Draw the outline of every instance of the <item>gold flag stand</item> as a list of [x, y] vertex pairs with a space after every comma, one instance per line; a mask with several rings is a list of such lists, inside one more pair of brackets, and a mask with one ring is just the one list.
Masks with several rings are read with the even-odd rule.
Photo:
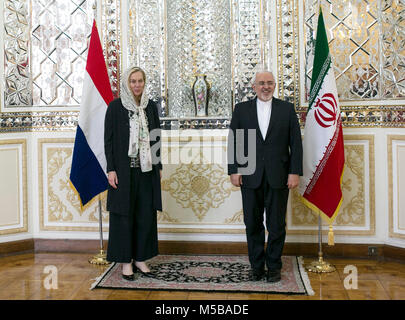
[[330, 273], [336, 271], [335, 267], [329, 263], [323, 260], [322, 245], [322, 227], [321, 218], [319, 214], [318, 216], [318, 223], [319, 227], [318, 234], [319, 247], [318, 260], [316, 260], [307, 265], [306, 268], [308, 271], [316, 273]]
[[99, 265], [106, 265], [110, 263], [106, 260], [106, 255], [103, 249], [103, 240], [102, 221], [102, 206], [100, 198], [98, 202], [99, 206], [99, 217], [100, 237], [100, 249], [99, 253], [89, 260], [89, 263]]

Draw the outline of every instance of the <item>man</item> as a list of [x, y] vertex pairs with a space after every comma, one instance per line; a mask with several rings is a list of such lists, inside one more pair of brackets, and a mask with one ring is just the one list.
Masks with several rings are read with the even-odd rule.
[[[300, 128], [293, 104], [273, 97], [276, 84], [273, 74], [268, 71], [257, 72], [252, 87], [257, 96], [255, 99], [237, 104], [233, 112], [228, 140], [228, 173], [233, 185], [241, 188], [244, 218], [247, 238], [249, 259], [252, 269], [253, 279], [257, 281], [262, 279], [265, 273], [264, 266], [268, 269], [266, 277], [268, 282], [277, 282], [281, 280], [281, 270], [282, 266], [281, 257], [284, 245], [286, 233], [285, 228], [285, 219], [289, 190], [299, 186], [299, 177], [302, 173], [302, 145]], [[267, 247], [265, 251], [265, 231], [263, 223], [264, 209], [266, 213], [266, 225], [268, 233]], [[240, 162], [247, 156], [247, 163]]]

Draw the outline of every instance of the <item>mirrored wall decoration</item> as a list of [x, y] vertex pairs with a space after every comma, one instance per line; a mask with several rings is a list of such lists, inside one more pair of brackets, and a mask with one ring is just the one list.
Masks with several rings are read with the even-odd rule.
[[276, 34], [275, 36], [274, 30], [276, 30], [275, 26], [277, 23], [277, 17], [272, 13], [276, 12], [271, 8], [275, 7], [275, 3], [272, 1], [261, 1], [261, 11], [260, 15], [261, 17], [260, 21], [261, 25], [260, 39], [261, 43], [261, 64], [264, 70], [270, 70], [275, 72], [273, 62], [273, 55], [276, 51], [276, 47], [273, 47], [273, 39], [276, 39]]
[[31, 65], [32, 81], [33, 105], [38, 106], [57, 106], [80, 105], [87, 54], [87, 48], [94, 16], [93, 6], [96, 0], [71, 0], [67, 1], [61, 0], [50, 1], [44, 0], [31, 0], [32, 9], [31, 46], [31, 53], [32, 61]]
[[[228, 127], [233, 105], [253, 97], [251, 82], [256, 70], [276, 68], [279, 97], [294, 102], [302, 127], [305, 122], [306, 106], [312, 71], [314, 43], [318, 14], [318, 0], [223, 0], [219, 1], [205, 0], [199, 2], [180, 0], [129, 0], [125, 3], [118, 0], [6, 0], [1, 2], [4, 25], [2, 43], [4, 50], [4, 96], [0, 121], [0, 132], [74, 130], [77, 122], [85, 64], [87, 56], [87, 48], [94, 12], [93, 6], [97, 3], [99, 30], [114, 96], [119, 95], [119, 81], [123, 57], [121, 49], [125, 50], [125, 65], [138, 64], [148, 72], [149, 96], [160, 104], [161, 125], [166, 129], [208, 129]], [[321, 0], [340, 95], [343, 125], [347, 127], [405, 127], [404, 76], [405, 3], [399, 0]], [[192, 87], [196, 72], [207, 74], [207, 80], [212, 89], [207, 117], [195, 117]], [[46, 107], [72, 106], [75, 111], [51, 112]], [[42, 112], [20, 112], [17, 107], [31, 107], [44, 107]]]
[[405, 96], [405, 41], [405, 5], [404, 1], [398, 0], [385, 0], [381, 2], [382, 47], [383, 61], [382, 69], [383, 67], [382, 79], [383, 83], [382, 96], [384, 98], [404, 98]]
[[127, 36], [128, 46], [127, 51], [128, 55], [127, 66], [137, 65], [144, 69], [147, 75], [147, 87], [146, 89], [150, 99], [154, 100], [158, 104], [160, 112], [160, 116], [167, 116], [166, 69], [166, 32], [165, 9], [165, 0], [130, 0], [128, 4], [128, 38]]
[[252, 0], [237, 1], [232, 0], [232, 15], [233, 19], [232, 23], [233, 45], [233, 78], [234, 100], [234, 104], [253, 98], [255, 94], [252, 88], [252, 82], [257, 69], [264, 69], [261, 67], [262, 53], [260, 40], [260, 16], [261, 14], [260, 1]]
[[69, 131], [76, 130], [79, 113], [71, 111], [64, 111], [62, 112], [6, 112], [0, 113], [0, 133], [32, 131]]
[[7, 106], [27, 106], [32, 105], [32, 98], [30, 80], [29, 38], [30, 40], [29, 27], [29, 16], [28, 12], [29, 0], [7, 0], [2, 2], [4, 13], [4, 35], [3, 39], [4, 43], [4, 80], [5, 84], [4, 91], [4, 104]]
[[278, 84], [279, 98], [292, 102], [297, 108], [299, 105], [299, 99], [300, 95], [299, 88], [299, 61], [298, 24], [298, 18], [299, 14], [298, 9], [298, 0], [278, 0], [277, 3], [277, 57], [278, 61], [277, 65], [278, 69]]
[[102, 39], [102, 44], [111, 86], [114, 98], [119, 96], [121, 60], [121, 27], [120, 29], [121, 19], [120, 0], [102, 0], [102, 16], [101, 14], [102, 27], [99, 27], [99, 32]]
[[270, 11], [274, 2], [253, 0], [235, 1], [204, 1], [200, 3], [185, 1], [171, 1], [157, 0], [153, 1], [131, 0], [128, 4], [128, 21], [127, 48], [128, 58], [127, 65], [138, 64], [150, 73], [150, 96], [161, 105], [161, 115], [176, 118], [193, 117], [193, 105], [192, 86], [195, 74], [207, 69], [207, 79], [211, 87], [208, 117], [230, 117], [232, 104], [254, 97], [254, 93], [251, 87], [251, 81], [257, 68], [271, 69], [271, 60], [274, 49], [270, 46], [272, 34], [270, 27], [272, 18]]
[[207, 80], [210, 85], [210, 95], [208, 109], [208, 116], [227, 117], [231, 115], [232, 106], [231, 83], [232, 79], [231, 64], [230, 15], [230, 0], [213, 1], [203, 0], [197, 2], [185, 0], [166, 1], [167, 9], [167, 29], [168, 85], [168, 108], [170, 117], [186, 118], [194, 116], [194, 106], [192, 92], [192, 86], [196, 74], [207, 74]]
[[[403, 75], [405, 67], [403, 63], [405, 50], [404, 46], [405, 32], [403, 24], [405, 16], [405, 5], [400, 0], [385, 1], [371, 0], [346, 0], [342, 1], [322, 0], [322, 8], [329, 41], [329, 45], [335, 70], [336, 80], [341, 101], [355, 101], [389, 99], [402, 99], [405, 95], [405, 80]], [[316, 32], [318, 8], [316, 0], [310, 0], [305, 2], [305, 73], [305, 101], [307, 101], [310, 85]]]

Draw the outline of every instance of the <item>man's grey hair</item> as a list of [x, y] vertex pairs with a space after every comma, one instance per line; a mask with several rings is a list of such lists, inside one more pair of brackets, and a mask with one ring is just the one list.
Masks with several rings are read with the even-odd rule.
[[255, 84], [257, 75], [263, 73], [268, 73], [272, 74], [275, 79], [273, 72], [271, 70], [261, 69], [259, 70], [255, 73], [255, 74], [252, 79], [252, 85]]

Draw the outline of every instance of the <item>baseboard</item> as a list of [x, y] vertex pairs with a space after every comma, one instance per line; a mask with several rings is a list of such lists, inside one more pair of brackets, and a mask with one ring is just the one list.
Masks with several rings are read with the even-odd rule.
[[[63, 239], [35, 239], [35, 252], [38, 253], [54, 252], [59, 253], [59, 252], [80, 253], [98, 253], [101, 248], [100, 240]], [[106, 239], [103, 243], [103, 248], [107, 248], [107, 242]]]
[[[53, 252], [86, 253], [93, 254], [98, 253], [100, 249], [100, 240], [53, 239], [30, 239], [4, 243], [0, 243], [0, 256], [19, 253], [32, 252], [38, 253]], [[333, 246], [323, 245], [322, 250], [324, 257], [358, 258], [377, 259], [389, 259], [405, 261], [405, 248], [403, 248], [380, 244], [340, 244], [338, 243]], [[230, 254], [247, 254], [247, 244], [244, 242], [224, 242], [180, 241], [159, 241], [159, 250], [160, 254], [219, 254], [223, 255]], [[307, 257], [317, 257], [319, 249], [318, 243], [285, 243], [283, 255], [295, 255]], [[376, 252], [373, 256], [369, 255], [369, 247], [376, 247]], [[103, 241], [103, 247], [105, 251], [107, 247], [107, 241]]]
[[0, 256], [5, 256], [14, 254], [19, 253], [33, 253], [34, 251], [34, 239], [25, 239], [27, 240], [22, 240], [3, 243], [0, 243]]
[[405, 248], [396, 247], [388, 245], [385, 245], [384, 248], [384, 258], [389, 259], [396, 260], [405, 261]]

